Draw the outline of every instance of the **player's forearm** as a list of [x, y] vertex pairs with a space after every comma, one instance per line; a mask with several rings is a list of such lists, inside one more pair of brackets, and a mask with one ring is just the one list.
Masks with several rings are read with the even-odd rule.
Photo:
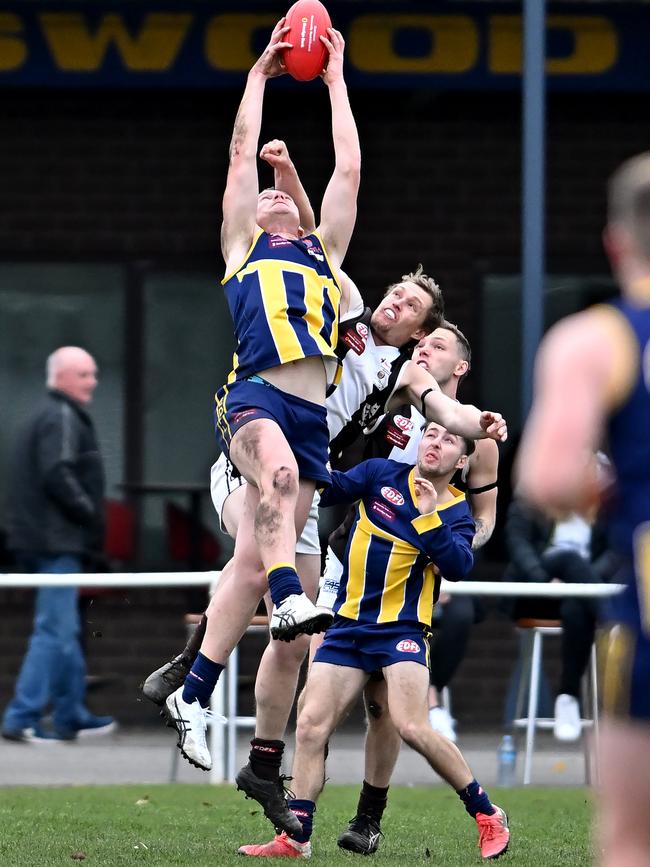
[[252, 69], [248, 76], [245, 90], [235, 120], [229, 151], [230, 163], [246, 160], [255, 164], [257, 153], [257, 148], [261, 127], [263, 100], [266, 78]]
[[294, 164], [290, 162], [287, 168], [274, 168], [274, 184], [275, 188], [284, 192], [291, 196], [299, 210], [300, 223], [306, 234], [313, 232], [316, 226], [315, 216], [308, 196], [303, 186]]
[[472, 439], [482, 439], [487, 435], [480, 425], [481, 411], [474, 406], [465, 404], [461, 404], [439, 391], [431, 390], [424, 400], [424, 408], [427, 421], [439, 423], [451, 433]]
[[360, 174], [361, 154], [358, 132], [350, 104], [346, 85], [344, 80], [340, 79], [330, 85], [329, 90], [332, 113], [332, 133], [336, 167], [337, 171], [346, 173], [358, 179]]

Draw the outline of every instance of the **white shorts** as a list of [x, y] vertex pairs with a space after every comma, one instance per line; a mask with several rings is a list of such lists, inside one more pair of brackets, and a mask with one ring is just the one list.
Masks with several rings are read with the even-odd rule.
[[316, 603], [318, 607], [333, 609], [338, 593], [343, 570], [343, 566], [340, 561], [328, 545], [324, 572], [319, 581], [319, 594]]
[[[211, 468], [211, 475], [210, 488], [212, 501], [217, 514], [220, 528], [222, 532], [227, 533], [223, 520], [223, 511], [226, 500], [234, 491], [247, 484], [245, 479], [234, 472], [234, 467], [223, 453]], [[320, 557], [320, 543], [318, 533], [318, 505], [320, 498], [319, 492], [315, 492], [309, 514], [302, 534], [296, 545], [296, 553], [317, 555]]]

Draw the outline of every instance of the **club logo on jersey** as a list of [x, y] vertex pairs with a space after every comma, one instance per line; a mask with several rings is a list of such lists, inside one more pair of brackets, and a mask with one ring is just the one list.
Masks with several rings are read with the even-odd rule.
[[365, 404], [362, 411], [360, 422], [363, 428], [370, 426], [375, 420], [381, 408], [380, 404], [374, 403], [376, 404]]
[[399, 652], [408, 653], [420, 653], [420, 648], [419, 644], [415, 641], [411, 639], [404, 639], [398, 642], [395, 649]]
[[314, 246], [310, 246], [312, 247], [307, 248], [307, 253], [315, 258], [320, 262], [324, 262], [324, 256], [320, 247]]
[[413, 430], [414, 426], [413, 422], [409, 419], [401, 415], [395, 415], [393, 420], [395, 425], [403, 431], [407, 432]]
[[400, 506], [404, 504], [405, 501], [404, 498], [400, 492], [393, 488], [388, 486], [381, 487], [381, 495], [392, 504], [396, 506]]

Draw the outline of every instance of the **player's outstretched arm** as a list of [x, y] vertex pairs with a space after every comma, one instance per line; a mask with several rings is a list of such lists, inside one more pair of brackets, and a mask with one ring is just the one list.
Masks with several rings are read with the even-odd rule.
[[396, 408], [405, 402], [410, 403], [422, 412], [428, 421], [436, 421], [452, 433], [473, 439], [491, 438], [501, 442], [507, 440], [507, 424], [500, 414], [489, 411], [482, 411], [471, 405], [460, 403], [443, 394], [434, 378], [425, 370], [412, 362], [408, 362], [404, 367], [399, 383], [399, 387], [394, 393], [387, 408]]
[[361, 156], [358, 134], [343, 75], [344, 40], [339, 31], [328, 27], [328, 37], [320, 37], [328, 49], [329, 55], [328, 65], [322, 76], [329, 89], [332, 114], [332, 132], [335, 155], [335, 168], [325, 192], [321, 207], [321, 219], [319, 230], [334, 265], [339, 267], [345, 256], [356, 220], [358, 191], [360, 179]]
[[295, 166], [290, 156], [285, 141], [275, 139], [262, 145], [260, 153], [260, 158], [268, 163], [274, 169], [274, 187], [290, 195], [297, 207], [299, 212], [301, 226], [305, 234], [311, 234], [316, 228], [315, 216], [308, 196], [301, 181]]
[[289, 28], [285, 27], [282, 18], [275, 27], [268, 45], [249, 73], [246, 86], [235, 121], [229, 152], [229, 167], [223, 201], [223, 221], [221, 235], [221, 246], [228, 271], [234, 257], [240, 258], [248, 247], [254, 231], [258, 197], [257, 148], [261, 125], [263, 99], [266, 80], [284, 73], [280, 52], [291, 45], [283, 40]]

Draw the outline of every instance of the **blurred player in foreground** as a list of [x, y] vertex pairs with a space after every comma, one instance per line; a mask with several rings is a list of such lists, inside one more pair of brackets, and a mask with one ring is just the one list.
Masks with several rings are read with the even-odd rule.
[[599, 492], [593, 455], [606, 435], [617, 478], [615, 498], [609, 521], [612, 547], [623, 557], [626, 590], [611, 602], [612, 629], [609, 634], [604, 679], [605, 722], [602, 739], [601, 812], [602, 867], [647, 867], [650, 863], [650, 824], [648, 820], [650, 785], [650, 152], [625, 162], [610, 179], [605, 247], [622, 291], [622, 300], [571, 316], [554, 327], [543, 342], [538, 356], [534, 404], [523, 438], [519, 458], [519, 488], [522, 495], [548, 511], [558, 513], [590, 507]]

